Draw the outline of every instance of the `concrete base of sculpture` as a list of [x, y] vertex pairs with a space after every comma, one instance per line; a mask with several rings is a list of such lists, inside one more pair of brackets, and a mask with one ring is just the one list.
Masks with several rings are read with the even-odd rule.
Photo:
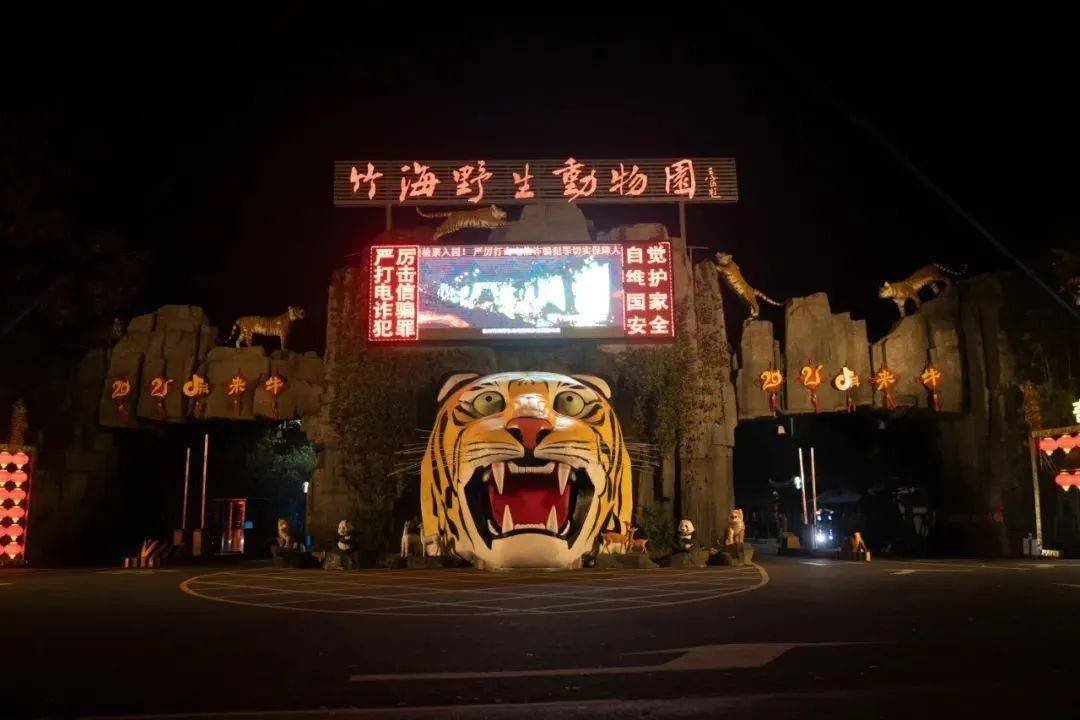
[[272, 550], [273, 564], [274, 568], [303, 568], [318, 567], [318, 562], [310, 552], [304, 551], [299, 551], [283, 550], [275, 546]]
[[653, 561], [644, 553], [630, 553], [628, 554], [598, 554], [593, 565], [596, 569], [608, 570], [625, 569], [648, 569], [658, 567], [657, 563]]
[[354, 570], [360, 567], [360, 559], [358, 553], [349, 553], [338, 550], [328, 550], [325, 554], [322, 566], [324, 570]]
[[755, 551], [753, 545], [746, 543], [727, 545], [723, 547], [720, 551], [710, 557], [710, 564], [717, 565], [735, 566], [738, 567], [752, 565], [753, 557]]
[[404, 558], [396, 553], [387, 553], [379, 563], [379, 566], [391, 569], [408, 569], [412, 570], [423, 569], [436, 569], [468, 566], [468, 564], [455, 557], [439, 556], [408, 557]]
[[709, 555], [707, 550], [700, 548], [693, 548], [688, 551], [680, 551], [661, 559], [661, 565], [667, 567], [682, 569], [697, 568], [704, 568], [708, 565]]

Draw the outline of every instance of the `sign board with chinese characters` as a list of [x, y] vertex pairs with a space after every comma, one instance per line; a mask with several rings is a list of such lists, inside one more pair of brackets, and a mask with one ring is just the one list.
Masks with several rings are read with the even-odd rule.
[[453, 205], [520, 204], [538, 202], [613, 203], [735, 203], [738, 199], [735, 158], [583, 159], [569, 157], [561, 160], [364, 160], [336, 161], [334, 168], [333, 204], [339, 207], [401, 205]]
[[412, 245], [372, 246], [368, 270], [368, 340], [377, 343], [453, 340], [551, 338], [601, 338], [635, 340], [671, 340], [674, 336], [674, 291], [671, 246], [666, 240], [622, 244], [464, 245]]

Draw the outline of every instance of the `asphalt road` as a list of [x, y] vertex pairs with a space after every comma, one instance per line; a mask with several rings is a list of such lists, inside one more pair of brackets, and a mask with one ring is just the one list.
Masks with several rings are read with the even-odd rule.
[[480, 573], [473, 571], [279, 571], [270, 567], [0, 572], [0, 607], [5, 618], [3, 679], [7, 691], [0, 717], [158, 716], [203, 713], [200, 717], [510, 718], [869, 717], [1074, 716], [1080, 697], [1075, 678], [1080, 665], [1080, 562], [879, 561], [867, 564], [765, 556], [758, 569], [646, 570], [611, 573]]

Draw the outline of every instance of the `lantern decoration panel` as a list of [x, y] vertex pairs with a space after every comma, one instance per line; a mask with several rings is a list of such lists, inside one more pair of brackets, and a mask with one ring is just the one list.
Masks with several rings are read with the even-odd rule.
[[204, 377], [194, 372], [189, 379], [183, 384], [181, 388], [183, 395], [193, 401], [192, 413], [197, 417], [201, 417], [205, 399], [210, 391], [210, 386]]
[[854, 389], [860, 386], [860, 376], [849, 367], [844, 366], [838, 374], [833, 379], [833, 386], [839, 391], [845, 393], [845, 406], [846, 412], [851, 413], [855, 412], [856, 404], [854, 398]]
[[33, 451], [30, 447], [0, 445], [0, 565], [24, 565], [28, 530], [30, 491]]
[[226, 393], [232, 400], [234, 414], [239, 414], [240, 402], [243, 396], [247, 392], [248, 386], [248, 382], [239, 368], [236, 375], [228, 381]]
[[156, 408], [159, 418], [166, 418], [166, 408], [165, 403], [171, 388], [174, 382], [172, 378], [161, 376], [150, 379], [150, 394], [156, 401]]
[[282, 376], [275, 370], [273, 374], [264, 381], [264, 389], [272, 398], [271, 411], [272, 417], [277, 417], [279, 408], [279, 397], [285, 390], [287, 383], [286, 378]]
[[783, 373], [772, 364], [768, 368], [759, 375], [759, 384], [764, 392], [769, 393], [769, 404], [770, 410], [774, 415], [778, 413], [778, 404], [777, 395], [783, 387], [784, 379]]
[[896, 408], [896, 404], [892, 392], [892, 387], [899, 381], [899, 376], [887, 367], [883, 366], [870, 378], [876, 391], [884, 395], [885, 403], [887, 409], [892, 410]]
[[128, 400], [132, 392], [132, 388], [131, 381], [127, 378], [120, 377], [111, 382], [111, 399], [116, 404], [118, 418], [122, 423], [127, 421], [129, 415], [128, 404]]
[[822, 382], [823, 364], [812, 365], [808, 363], [801, 368], [800, 373], [800, 378], [803, 385], [810, 394], [810, 398], [813, 408], [815, 414], [819, 412], [819, 405], [817, 391]]
[[931, 396], [932, 406], [939, 413], [942, 409], [942, 401], [938, 390], [944, 377], [943, 373], [939, 370], [931, 363], [927, 363], [922, 373], [918, 376], [918, 380], [927, 390]]

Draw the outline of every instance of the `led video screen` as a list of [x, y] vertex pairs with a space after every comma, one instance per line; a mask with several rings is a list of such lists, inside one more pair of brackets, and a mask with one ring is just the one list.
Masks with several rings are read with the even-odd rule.
[[670, 338], [674, 335], [670, 244], [664, 240], [650, 243], [577, 245], [374, 246], [371, 251], [370, 275], [369, 340], [376, 342], [402, 342], [513, 338]]

